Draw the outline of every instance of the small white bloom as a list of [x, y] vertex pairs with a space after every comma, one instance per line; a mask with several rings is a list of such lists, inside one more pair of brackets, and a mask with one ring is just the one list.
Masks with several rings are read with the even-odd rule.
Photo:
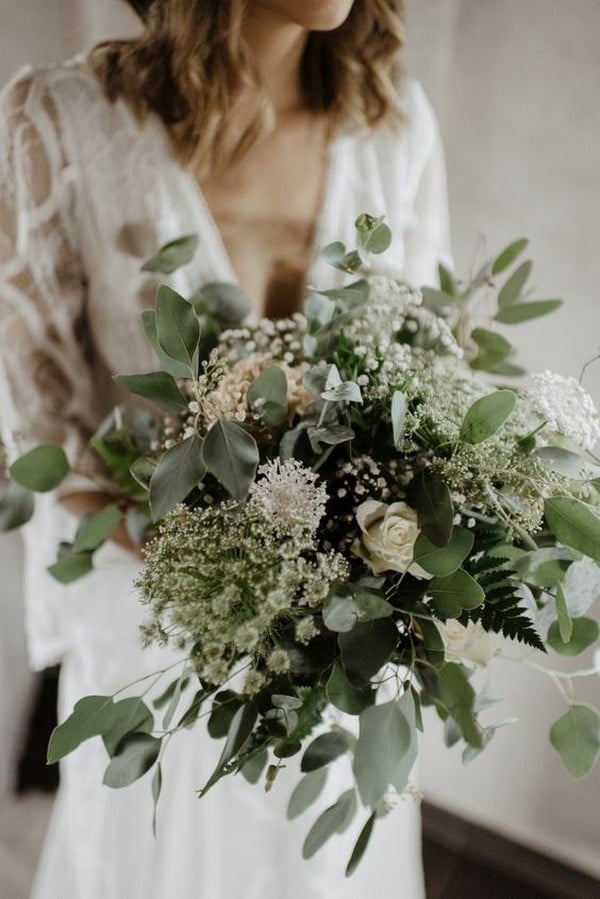
[[444, 654], [447, 662], [455, 662], [464, 664], [470, 667], [486, 667], [494, 656], [500, 651], [492, 634], [485, 631], [480, 622], [469, 621], [466, 627], [455, 619], [449, 619], [444, 623], [436, 619], [435, 623], [444, 643]]
[[292, 534], [299, 528], [315, 532], [324, 514], [328, 495], [324, 485], [317, 485], [318, 474], [314, 472], [295, 459], [283, 461], [277, 459], [269, 462], [259, 468], [258, 473], [259, 480], [252, 485], [251, 496], [257, 502], [273, 517], [276, 528], [284, 534]]
[[528, 392], [531, 402], [546, 419], [550, 428], [573, 440], [580, 448], [591, 451], [600, 443], [600, 415], [590, 395], [586, 392], [575, 378], [546, 371], [532, 376], [533, 385]]

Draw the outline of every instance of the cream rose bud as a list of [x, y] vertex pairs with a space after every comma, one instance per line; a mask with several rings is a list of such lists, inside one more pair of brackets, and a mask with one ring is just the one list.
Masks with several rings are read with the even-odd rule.
[[365, 561], [376, 576], [386, 571], [407, 572], [419, 578], [432, 577], [413, 561], [415, 543], [419, 533], [416, 511], [403, 502], [396, 502], [389, 505], [370, 499], [358, 506], [356, 518], [362, 533], [361, 539], [353, 541], [352, 551]]
[[486, 667], [492, 659], [500, 650], [492, 634], [485, 631], [480, 622], [469, 621], [465, 627], [457, 619], [448, 619], [445, 623], [437, 620], [435, 622], [444, 644], [444, 654], [446, 662], [455, 662], [464, 664], [470, 667]]

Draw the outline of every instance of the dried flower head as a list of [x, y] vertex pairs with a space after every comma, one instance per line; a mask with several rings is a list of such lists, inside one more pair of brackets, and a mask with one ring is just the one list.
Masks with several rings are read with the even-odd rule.
[[300, 530], [314, 534], [324, 514], [328, 497], [325, 485], [317, 485], [318, 475], [294, 458], [283, 462], [279, 459], [275, 459], [258, 468], [258, 479], [251, 487], [251, 497], [271, 516], [274, 528], [282, 535], [292, 535]]

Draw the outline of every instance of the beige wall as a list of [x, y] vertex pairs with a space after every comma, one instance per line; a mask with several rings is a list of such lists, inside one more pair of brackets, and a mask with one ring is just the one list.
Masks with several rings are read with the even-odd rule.
[[[473, 265], [476, 250], [483, 242], [494, 248], [516, 236], [530, 236], [538, 296], [563, 296], [567, 306], [550, 322], [520, 328], [515, 334], [525, 362], [532, 369], [551, 367], [565, 373], [578, 373], [582, 363], [600, 348], [599, 298], [600, 272], [600, 176], [598, 172], [600, 137], [600, 105], [597, 98], [600, 79], [600, 2], [594, 0], [409, 0], [410, 67], [421, 77], [437, 108], [447, 149], [455, 250], [459, 271]], [[493, 673], [496, 693], [507, 698], [489, 718], [519, 715], [521, 723], [499, 733], [483, 757], [463, 769], [456, 752], [445, 751], [436, 725], [423, 741], [422, 778], [428, 798], [600, 875], [600, 771], [578, 784], [567, 778], [549, 745], [545, 732], [564, 707], [551, 685], [535, 673], [500, 662]], [[117, 0], [0, 0], [0, 82], [23, 62], [56, 60], [100, 37], [131, 27], [132, 20]], [[600, 404], [600, 364], [591, 370], [588, 385]], [[600, 681], [596, 680], [582, 694], [597, 705], [600, 701]], [[14, 600], [18, 597], [17, 563], [12, 569]], [[17, 542], [3, 537], [7, 560]]]

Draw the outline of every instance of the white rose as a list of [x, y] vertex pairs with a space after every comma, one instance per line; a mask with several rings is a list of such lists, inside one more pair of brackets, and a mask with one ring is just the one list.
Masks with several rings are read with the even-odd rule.
[[435, 623], [444, 643], [444, 655], [447, 662], [463, 663], [469, 667], [486, 667], [492, 659], [500, 650], [492, 634], [485, 631], [480, 622], [469, 621], [466, 627], [455, 619], [449, 619], [444, 623], [436, 619]]
[[361, 540], [355, 540], [352, 547], [353, 552], [367, 563], [375, 575], [388, 571], [407, 572], [419, 578], [427, 578], [432, 577], [413, 561], [415, 542], [420, 532], [418, 528], [416, 511], [402, 501], [389, 505], [370, 499], [361, 504], [357, 509], [356, 518], [362, 532]]

